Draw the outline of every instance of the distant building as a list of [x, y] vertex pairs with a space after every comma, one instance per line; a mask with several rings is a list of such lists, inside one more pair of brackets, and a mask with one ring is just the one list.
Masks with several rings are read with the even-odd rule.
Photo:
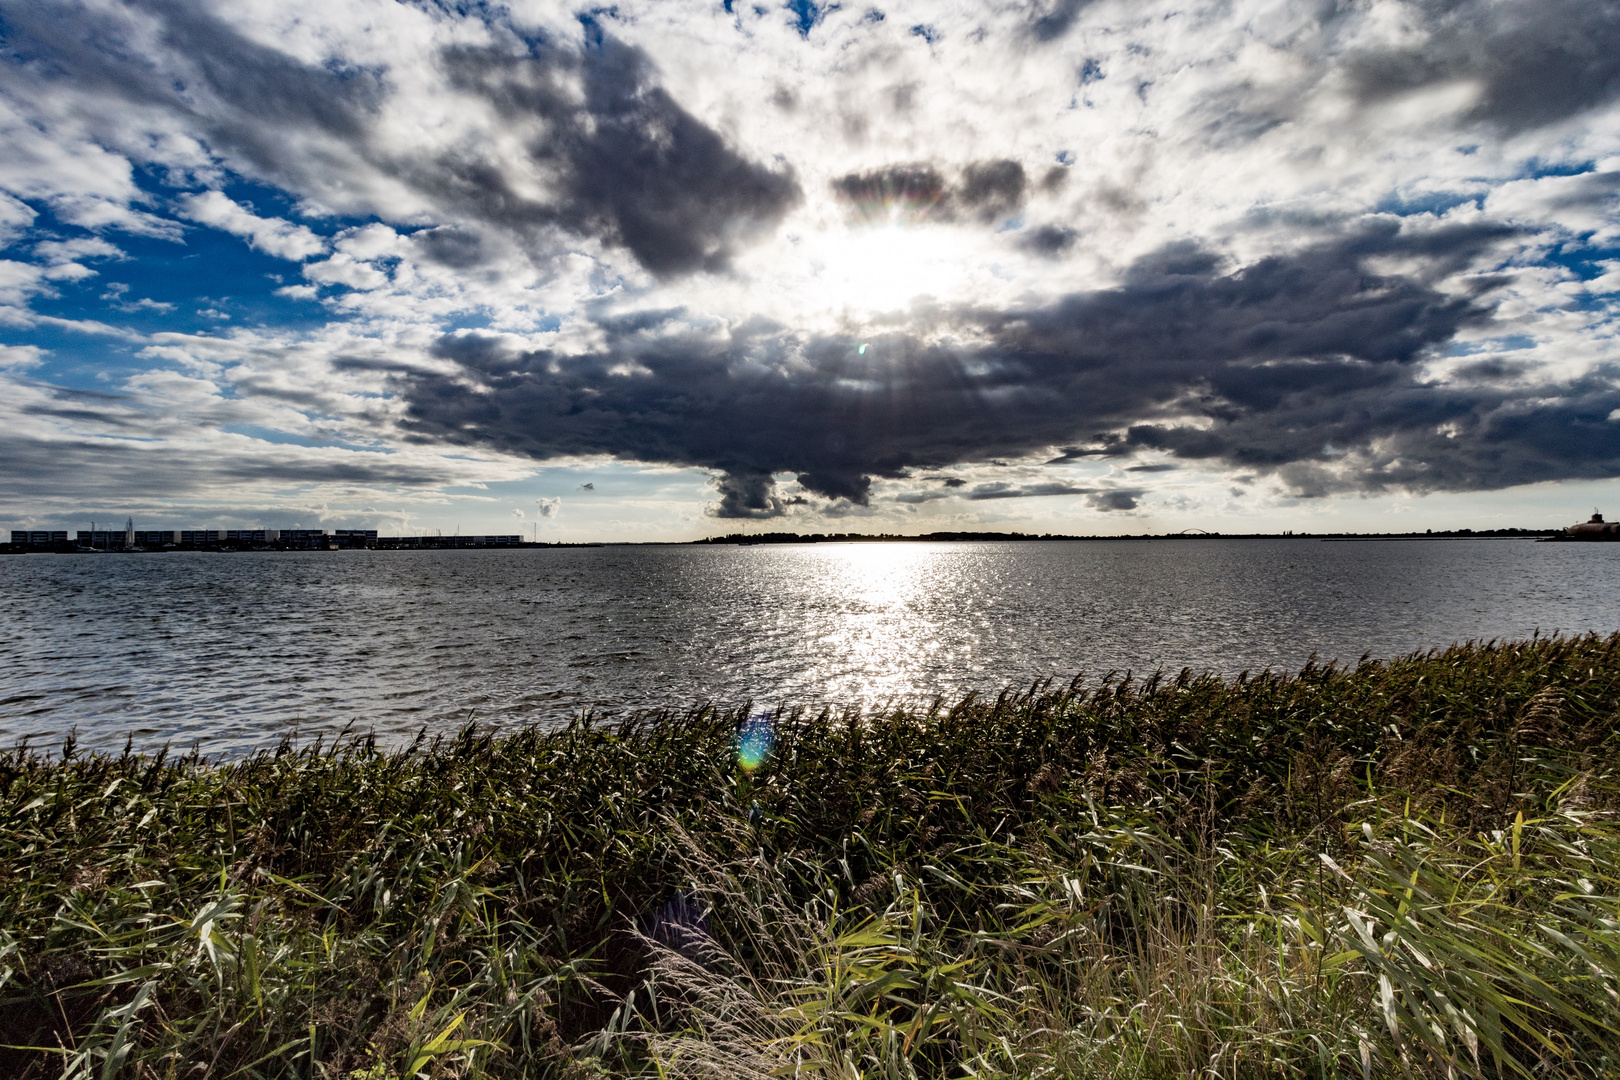
[[279, 531], [279, 538], [281, 545], [294, 549], [326, 549], [330, 544], [330, 533], [323, 529], [292, 529]]
[[238, 549], [247, 547], [301, 550], [325, 550], [370, 548], [439, 549], [514, 547], [526, 546], [526, 538], [517, 534], [381, 537], [376, 529], [183, 529], [136, 530], [130, 518], [123, 529], [91, 529], [70, 534], [67, 530], [12, 530], [11, 545], [41, 550], [71, 551], [75, 548], [108, 551], [167, 549]]
[[121, 530], [81, 530], [76, 533], [77, 546], [94, 548], [100, 550], [123, 550], [134, 546], [134, 538], [135, 534], [133, 529]]

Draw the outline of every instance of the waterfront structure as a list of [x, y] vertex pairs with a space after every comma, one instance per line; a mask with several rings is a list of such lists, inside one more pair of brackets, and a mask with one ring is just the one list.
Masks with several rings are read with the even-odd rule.
[[80, 530], [75, 535], [77, 546], [94, 548], [100, 550], [121, 550], [132, 545], [132, 537], [127, 536], [124, 530], [96, 530], [92, 531]]
[[93, 524], [91, 530], [79, 530], [76, 535], [76, 543], [82, 547], [89, 547], [99, 550], [129, 550], [135, 546], [135, 532], [132, 518], [126, 520], [126, 526], [121, 530], [108, 529], [96, 530]]
[[64, 545], [68, 543], [68, 534], [66, 530], [11, 530], [11, 544], [45, 547], [56, 545]]
[[524, 536], [513, 534], [381, 537], [376, 529], [180, 529], [136, 530], [131, 519], [123, 529], [55, 530], [11, 530], [11, 550], [70, 552], [75, 551], [236, 550], [438, 549], [520, 547], [528, 544]]
[[1605, 522], [1601, 512], [1595, 512], [1587, 522], [1571, 526], [1565, 529], [1565, 534], [1568, 538], [1578, 540], [1620, 540], [1620, 523]]
[[179, 544], [181, 535], [180, 530], [147, 530], [135, 532], [135, 545], [139, 547], [159, 547]]

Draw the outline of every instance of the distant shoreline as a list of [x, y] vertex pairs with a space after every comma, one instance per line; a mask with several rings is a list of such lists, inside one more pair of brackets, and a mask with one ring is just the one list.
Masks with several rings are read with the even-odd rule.
[[698, 545], [730, 545], [747, 546], [763, 544], [841, 542], [1033, 542], [1056, 541], [1280, 539], [1351, 540], [1429, 540], [1495, 538], [1536, 539], [1563, 535], [1563, 530], [1507, 528], [1491, 530], [1460, 529], [1437, 532], [1377, 533], [1319, 533], [1290, 531], [1267, 533], [1223, 533], [1193, 529], [1172, 533], [1088, 535], [1003, 533], [999, 532], [938, 532], [914, 535], [888, 534], [802, 534], [790, 533], [734, 534], [687, 542]]
[[1090, 542], [1132, 540], [1186, 541], [1195, 540], [1311, 540], [1330, 542], [1472, 540], [1479, 539], [1514, 539], [1544, 542], [1600, 542], [1620, 536], [1569, 536], [1564, 530], [1508, 528], [1488, 530], [1461, 529], [1418, 533], [1319, 533], [1311, 532], [1227, 533], [1192, 530], [1173, 533], [1086, 535], [991, 532], [939, 532], [913, 535], [844, 533], [824, 534], [771, 533], [716, 536], [690, 541], [620, 541], [536, 542], [484, 545], [395, 544], [353, 545], [333, 549], [221, 543], [204, 546], [141, 547], [126, 549], [93, 549], [71, 546], [0, 544], [0, 554], [114, 554], [318, 552], [328, 550], [353, 551], [477, 551], [567, 548], [729, 546], [838, 543], [959, 543]]

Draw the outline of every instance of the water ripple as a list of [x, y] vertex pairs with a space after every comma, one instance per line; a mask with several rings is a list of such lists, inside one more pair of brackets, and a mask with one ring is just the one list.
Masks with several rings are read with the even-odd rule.
[[115, 749], [131, 734], [138, 747], [199, 742], [206, 752], [229, 754], [272, 743], [292, 728], [307, 736], [355, 724], [394, 739], [472, 718], [505, 724], [709, 701], [871, 706], [1115, 670], [1295, 668], [1310, 655], [1354, 661], [1471, 639], [1620, 628], [1620, 599], [1606, 586], [1620, 567], [1620, 545], [1539, 545], [1518, 541], [1329, 544], [1279, 541], [1138, 541], [1023, 544], [845, 544], [746, 547], [623, 547], [467, 552], [354, 552], [21, 557], [0, 560], [0, 591], [9, 614], [0, 626], [0, 740], [55, 739], [76, 726], [84, 744]]

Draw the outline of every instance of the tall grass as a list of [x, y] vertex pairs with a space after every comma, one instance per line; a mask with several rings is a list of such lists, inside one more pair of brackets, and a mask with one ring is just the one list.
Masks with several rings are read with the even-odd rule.
[[734, 1077], [1608, 1076], [1620, 1074], [1620, 794], [1620, 635], [1468, 646], [1395, 660], [1226, 680], [1189, 673], [1137, 682], [1116, 677], [861, 716], [778, 712], [769, 723], [714, 709], [503, 735], [477, 729], [391, 751], [362, 736], [227, 761], [12, 750], [0, 769], [0, 1076], [193, 1077], [609, 1076]]

